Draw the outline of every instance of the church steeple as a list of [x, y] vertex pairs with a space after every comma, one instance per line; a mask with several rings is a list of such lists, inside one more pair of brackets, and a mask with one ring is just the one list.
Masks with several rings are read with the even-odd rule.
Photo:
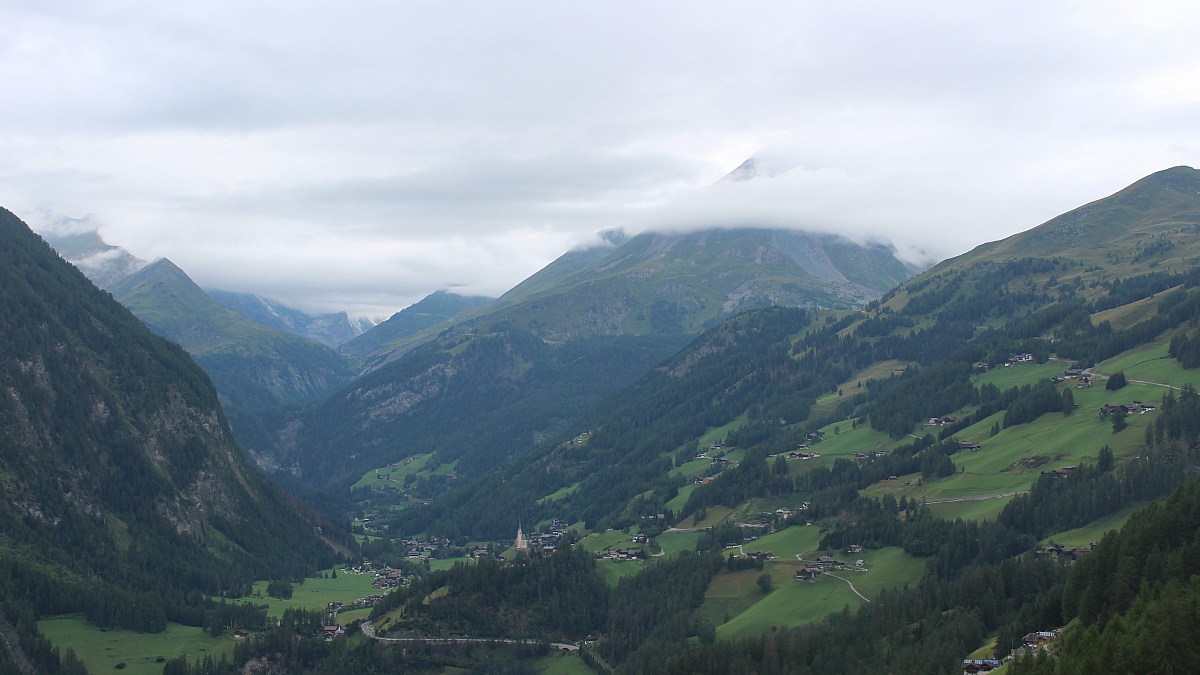
[[523, 532], [520, 522], [519, 523], [515, 541], [513, 548], [518, 551], [528, 551], [528, 543], [525, 538]]

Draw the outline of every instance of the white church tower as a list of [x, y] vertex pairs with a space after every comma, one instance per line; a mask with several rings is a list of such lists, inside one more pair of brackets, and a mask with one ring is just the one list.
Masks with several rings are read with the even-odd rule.
[[529, 546], [527, 540], [526, 540], [520, 523], [519, 523], [515, 541], [513, 548], [518, 551], [528, 551]]

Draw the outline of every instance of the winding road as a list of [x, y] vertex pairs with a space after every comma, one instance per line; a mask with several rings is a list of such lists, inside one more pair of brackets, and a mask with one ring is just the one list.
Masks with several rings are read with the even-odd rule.
[[[377, 635], [373, 626], [368, 620], [360, 625], [363, 634], [367, 637], [374, 640], [387, 643], [457, 644], [512, 644], [533, 645], [542, 644], [543, 641], [531, 639], [495, 638], [467, 637], [435, 638], [429, 637], [393, 638], [381, 637]], [[553, 650], [577, 651], [580, 647], [576, 644], [551, 642], [546, 644]]]
[[838, 576], [830, 572], [825, 572], [826, 575], [846, 582], [849, 586], [852, 591], [865, 602], [869, 603], [872, 601], [867, 598], [858, 591], [850, 580], [843, 577]]

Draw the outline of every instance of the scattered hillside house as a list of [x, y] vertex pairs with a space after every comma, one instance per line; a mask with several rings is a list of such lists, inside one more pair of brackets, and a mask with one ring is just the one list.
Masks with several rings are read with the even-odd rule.
[[857, 544], [852, 544], [847, 546], [846, 553], [849, 554], [856, 554], [862, 552], [864, 546]]
[[1080, 377], [1083, 373], [1082, 369], [1076, 368], [1071, 368], [1064, 371], [1064, 376], [1068, 378], [1075, 378]]
[[328, 625], [321, 628], [326, 641], [331, 641], [336, 637], [344, 634], [344, 630], [342, 626], [336, 625]]
[[638, 552], [636, 551], [622, 548], [619, 548], [608, 551], [603, 557], [619, 562], [634, 560], [637, 558]]
[[983, 672], [990, 672], [1000, 667], [1001, 661], [997, 659], [964, 659], [962, 663], [963, 674], [973, 675]]
[[854, 455], [855, 459], [864, 460], [868, 458], [868, 454], [861, 452], [855, 452]]
[[785, 507], [781, 507], [775, 511], [775, 515], [780, 518], [786, 519], [791, 517], [795, 514], [792, 510]]
[[1061, 560], [1069, 560], [1074, 561], [1091, 552], [1092, 547], [1070, 547], [1059, 544], [1053, 544], [1037, 550], [1038, 555], [1050, 557]]
[[1029, 363], [1034, 361], [1033, 355], [1029, 353], [1024, 353], [1020, 354], [1015, 354], [1006, 361], [1005, 366], [1009, 366], [1020, 363]]
[[1056, 630], [1054, 631], [1042, 631], [1030, 633], [1024, 636], [1021, 643], [1028, 648], [1039, 648], [1044, 646], [1058, 637], [1060, 631]]
[[821, 574], [823, 570], [818, 567], [806, 566], [796, 571], [795, 576], [795, 580], [813, 580]]
[[815, 566], [826, 571], [832, 568], [842, 568], [846, 566], [845, 562], [833, 559], [830, 555], [818, 556]]
[[1076, 386], [1077, 389], [1090, 388], [1092, 385], [1092, 380], [1091, 376], [1087, 375], [1081, 375], [1078, 382]]
[[960, 449], [972, 451], [977, 451], [981, 449], [981, 445], [976, 442], [963, 441], [959, 441], [959, 445]]
[[941, 426], [954, 424], [958, 422], [958, 418], [954, 416], [947, 416], [943, 417], [933, 417], [929, 419], [926, 425], [929, 426]]
[[1069, 466], [1058, 469], [1053, 469], [1048, 471], [1044, 470], [1039, 473], [1041, 474], [1049, 474], [1057, 478], [1061, 478], [1065, 477], [1078, 468], [1075, 466]]
[[1105, 404], [1100, 410], [1099, 414], [1101, 418], [1110, 416], [1119, 411], [1127, 414], [1131, 412], [1131, 408], [1123, 404]]

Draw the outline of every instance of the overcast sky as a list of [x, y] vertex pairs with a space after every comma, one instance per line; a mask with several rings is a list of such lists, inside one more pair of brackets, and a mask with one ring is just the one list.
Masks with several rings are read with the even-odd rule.
[[[889, 239], [908, 258], [940, 259], [1025, 229], [1166, 167], [1200, 162], [1200, 4], [1189, 2], [712, 2], [314, 1], [208, 0], [190, 3], [62, 0], [0, 1], [0, 203], [38, 227], [50, 213], [77, 217], [92, 213], [105, 239], [143, 258], [170, 257], [203, 286], [253, 291], [311, 311], [343, 310], [380, 319], [438, 289], [496, 296], [599, 230], [757, 224], [839, 232], [856, 239]], [[760, 178], [751, 181], [714, 183], [750, 156], [759, 157]]]

